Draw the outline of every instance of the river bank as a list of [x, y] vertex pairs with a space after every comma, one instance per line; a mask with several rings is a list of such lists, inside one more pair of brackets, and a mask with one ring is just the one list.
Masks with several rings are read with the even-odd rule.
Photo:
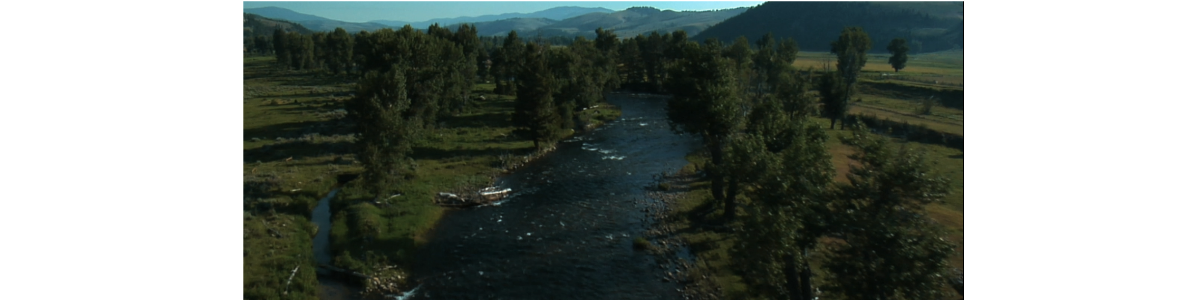
[[[365, 274], [370, 277], [366, 289], [369, 295], [397, 294], [418, 285], [409, 272], [417, 259], [412, 255], [426, 244], [431, 235], [431, 230], [444, 221], [444, 215], [457, 209], [434, 205], [432, 199], [440, 192], [472, 191], [499, 184], [496, 179], [553, 152], [554, 147], [546, 147], [540, 151], [533, 151], [532, 142], [511, 135], [514, 129], [508, 119], [515, 99], [511, 96], [490, 94], [491, 85], [477, 85], [476, 91], [486, 96], [473, 111], [449, 118], [414, 146], [412, 157], [417, 168], [397, 186], [397, 193], [378, 203], [353, 181], [332, 203], [331, 241], [332, 265]], [[588, 123], [601, 123], [616, 119], [621, 113], [617, 106], [603, 104], [595, 108], [596, 112]]]
[[[279, 71], [273, 65], [274, 57], [246, 57], [244, 61], [243, 137], [244, 231], [243, 288], [246, 299], [350, 299], [346, 290], [331, 297], [317, 291], [327, 283], [318, 279], [318, 264], [313, 249], [318, 228], [312, 215], [321, 197], [333, 190], [340, 176], [362, 172], [352, 153], [354, 135], [342, 109], [354, 89], [354, 80], [341, 76], [329, 76], [303, 71]], [[399, 195], [378, 206], [364, 201], [367, 197], [354, 183], [343, 187], [330, 202], [330, 263], [335, 266], [358, 271], [369, 271], [367, 265], [397, 266], [388, 270], [405, 269], [411, 262], [415, 247], [425, 242], [425, 237], [446, 211], [429, 203], [436, 192], [465, 186], [478, 187], [491, 185], [493, 179], [501, 174], [501, 155], [524, 156], [534, 144], [510, 135], [514, 128], [509, 121], [515, 98], [491, 94], [494, 85], [480, 84], [473, 89], [474, 96], [484, 96], [484, 100], [474, 101], [465, 113], [445, 118], [414, 146], [412, 157], [418, 167], [400, 186]], [[612, 120], [621, 114], [615, 106], [597, 107], [596, 120]]]

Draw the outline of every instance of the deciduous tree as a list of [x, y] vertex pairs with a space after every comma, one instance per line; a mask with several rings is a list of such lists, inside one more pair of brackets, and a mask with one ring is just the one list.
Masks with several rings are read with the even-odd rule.
[[851, 165], [848, 184], [839, 184], [837, 200], [829, 206], [840, 213], [836, 216], [834, 232], [843, 238], [845, 245], [835, 248], [824, 267], [830, 276], [831, 291], [850, 299], [940, 299], [946, 279], [946, 260], [953, 251], [953, 246], [943, 239], [944, 234], [924, 215], [925, 205], [942, 200], [947, 190], [947, 180], [934, 172], [924, 153], [903, 145], [894, 145], [884, 136], [872, 134], [860, 122], [852, 126], [852, 136], [842, 138], [843, 142], [855, 148], [855, 152], [851, 157], [856, 163]]
[[887, 47], [887, 49], [892, 55], [889, 59], [889, 63], [894, 68], [895, 72], [899, 72], [899, 70], [904, 69], [908, 60], [907, 52], [910, 50], [905, 39], [896, 38], [891, 41]]
[[[853, 91], [854, 85], [862, 68], [864, 67], [867, 61], [867, 52], [871, 47], [872, 43], [870, 38], [866, 32], [860, 27], [845, 27], [837, 40], [831, 43], [831, 53], [837, 54], [837, 73], [841, 80], [843, 92], [841, 93], [842, 103], [837, 103], [834, 107], [848, 107]], [[840, 119], [844, 121], [845, 110], [835, 111], [839, 114], [831, 115], [831, 119], [835, 122]], [[831, 128], [835, 125], [831, 121]]]
[[736, 211], [736, 204], [733, 197], [727, 197], [725, 190], [725, 176], [721, 173], [725, 167], [723, 150], [728, 146], [730, 135], [742, 129], [749, 109], [743, 98], [734, 75], [735, 65], [731, 60], [720, 57], [721, 49], [707, 45], [703, 48], [694, 42], [689, 42], [684, 52], [685, 57], [671, 69], [670, 89], [673, 95], [668, 102], [668, 113], [673, 129], [701, 135], [704, 139], [712, 163], [707, 175], [712, 179], [712, 195], [715, 201], [725, 201], [724, 217], [731, 221]]

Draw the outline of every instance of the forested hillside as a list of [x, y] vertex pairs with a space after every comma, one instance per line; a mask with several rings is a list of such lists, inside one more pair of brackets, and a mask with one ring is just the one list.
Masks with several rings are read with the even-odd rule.
[[[702, 41], [708, 38], [715, 38], [728, 43], [740, 36], [755, 37], [771, 32], [778, 38], [794, 38], [802, 51], [829, 51], [829, 41], [835, 39], [844, 27], [859, 26], [877, 40], [884, 41], [894, 38], [905, 38], [914, 53], [929, 52], [963, 48], [963, 35], [962, 2], [899, 3], [895, 4], [858, 2], [767, 2], [726, 20], [694, 36], [693, 40]], [[886, 43], [873, 43], [872, 52], [885, 52]], [[952, 13], [954, 6], [958, 6], [957, 14]]]
[[661, 10], [650, 7], [632, 7], [626, 10], [610, 13], [593, 13], [563, 20], [559, 22], [539, 28], [541, 34], [545, 36], [571, 36], [582, 35], [589, 38], [595, 37], [593, 30], [602, 27], [614, 31], [619, 38], [628, 38], [656, 31], [665, 34], [681, 29], [691, 35], [696, 34], [712, 25], [742, 13], [747, 8], [738, 8], [709, 11], [683, 11]]

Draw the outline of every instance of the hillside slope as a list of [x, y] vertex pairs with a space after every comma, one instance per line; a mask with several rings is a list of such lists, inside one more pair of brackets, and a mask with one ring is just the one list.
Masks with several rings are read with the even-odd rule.
[[896, 37], [908, 39], [913, 52], [928, 52], [963, 48], [962, 2], [892, 2], [886, 3], [864, 2], [767, 2], [728, 19], [694, 36], [693, 40], [702, 41], [708, 38], [715, 38], [730, 43], [739, 36], [745, 36], [752, 41], [771, 31], [777, 39], [794, 38], [802, 51], [829, 51], [830, 43], [835, 40], [845, 26], [861, 26], [871, 36], [873, 43], [872, 52], [885, 52], [888, 41]]
[[243, 10], [246, 13], [254, 14], [268, 18], [292, 21], [292, 22], [309, 21], [335, 21], [333, 20], [318, 16], [306, 14], [296, 12], [288, 9], [273, 6], [271, 7], [251, 8], [247, 8]]
[[275, 7], [265, 7], [261, 8], [250, 8], [244, 9], [244, 13], [249, 13], [259, 15], [267, 18], [290, 21], [297, 23], [313, 31], [332, 31], [337, 28], [340, 27], [352, 33], [363, 30], [370, 31], [388, 27], [387, 25], [369, 22], [365, 23], [357, 23], [334, 20], [318, 16], [300, 13], [283, 8]]
[[[514, 18], [509, 19], [485, 22], [478, 22], [473, 24], [477, 27], [478, 36], [506, 36], [511, 30], [515, 30], [519, 32], [532, 32], [539, 28], [556, 22], [555, 20], [544, 18]], [[459, 24], [453, 24], [448, 28], [458, 28]]]
[[694, 35], [713, 25], [742, 13], [748, 8], [739, 8], [709, 11], [686, 11], [660, 10], [650, 7], [633, 7], [625, 10], [611, 13], [593, 13], [567, 19], [539, 28], [542, 34], [546, 36], [568, 36], [583, 35], [589, 37], [594, 36], [594, 29], [602, 27], [607, 30], [614, 30], [618, 37], [625, 38], [656, 31], [663, 32], [672, 32], [678, 30], [684, 30], [690, 35]]
[[243, 30], [244, 37], [265, 36], [272, 36], [276, 27], [279, 27], [288, 32], [295, 32], [303, 34], [310, 34], [312, 31], [299, 24], [287, 21], [269, 18], [254, 14], [248, 13], [244, 13], [243, 23], [244, 31]]
[[[508, 13], [492, 15], [472, 16], [468, 16], [452, 18], [439, 18], [418, 22], [397, 21], [389, 20], [375, 20], [370, 22], [382, 24], [395, 27], [401, 27], [407, 24], [417, 28], [426, 28], [432, 24], [437, 23], [443, 26], [449, 24], [474, 23], [479, 27], [482, 22], [502, 21], [516, 18], [523, 19], [548, 19], [552, 21], [556, 21], [581, 15], [598, 12], [605, 13], [609, 13], [614, 12], [609, 9], [597, 7], [593, 8], [589, 8], [574, 6], [565, 6], [563, 7], [556, 7], [532, 13]], [[527, 24], [513, 23], [523, 26], [527, 26]], [[507, 33], [508, 29], [503, 31]]]

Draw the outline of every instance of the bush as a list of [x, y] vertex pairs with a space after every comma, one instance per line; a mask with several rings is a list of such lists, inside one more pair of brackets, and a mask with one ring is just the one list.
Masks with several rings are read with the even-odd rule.
[[658, 188], [662, 191], [666, 191], [670, 190], [671, 186], [669, 183], [663, 182], [658, 184]]

